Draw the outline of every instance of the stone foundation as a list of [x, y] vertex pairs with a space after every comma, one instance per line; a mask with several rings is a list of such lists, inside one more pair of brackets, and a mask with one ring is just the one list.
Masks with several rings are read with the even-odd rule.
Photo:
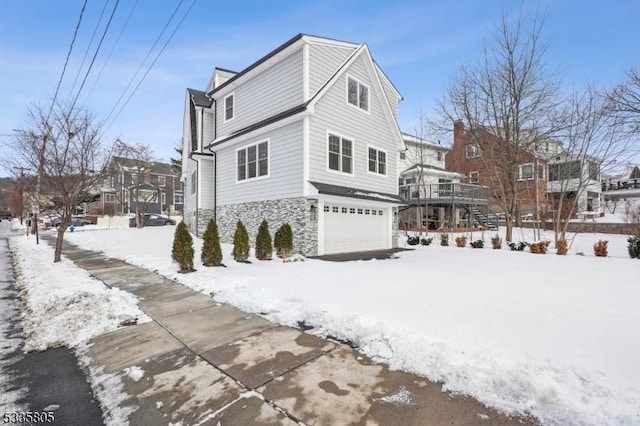
[[[318, 228], [317, 207], [318, 203], [316, 199], [300, 198], [269, 200], [222, 206], [218, 206], [216, 218], [221, 242], [232, 244], [238, 219], [242, 221], [246, 228], [249, 235], [250, 245], [254, 246], [259, 226], [263, 219], [267, 220], [272, 239], [276, 231], [282, 224], [287, 223], [291, 226], [293, 234], [294, 253], [299, 253], [305, 256], [316, 256], [318, 249]], [[212, 211], [205, 213], [201, 210], [199, 216], [199, 237], [204, 233], [208, 220], [213, 216]]]

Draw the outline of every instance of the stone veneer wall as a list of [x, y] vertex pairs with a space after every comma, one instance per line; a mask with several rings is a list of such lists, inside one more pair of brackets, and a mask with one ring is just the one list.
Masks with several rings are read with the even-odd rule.
[[[294, 253], [299, 253], [305, 256], [312, 256], [317, 255], [318, 245], [318, 228], [317, 209], [318, 203], [316, 199], [300, 198], [291, 198], [218, 206], [216, 218], [221, 242], [232, 244], [237, 222], [241, 219], [249, 234], [250, 246], [254, 247], [259, 226], [263, 219], [267, 220], [272, 239], [277, 229], [286, 222], [291, 226], [293, 234]], [[212, 210], [199, 210], [199, 227], [198, 232], [200, 237], [204, 232], [209, 219], [214, 216]], [[313, 214], [311, 206], [316, 206]]]

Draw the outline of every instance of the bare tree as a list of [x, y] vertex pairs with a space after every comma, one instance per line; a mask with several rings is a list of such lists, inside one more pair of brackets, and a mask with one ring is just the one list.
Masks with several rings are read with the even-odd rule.
[[[532, 152], [536, 144], [553, 134], [559, 123], [555, 112], [558, 105], [559, 82], [547, 72], [544, 59], [547, 49], [541, 37], [546, 15], [540, 14], [527, 21], [521, 14], [513, 24], [504, 16], [493, 36], [494, 45], [485, 49], [482, 60], [475, 64], [461, 67], [457, 76], [451, 82], [440, 107], [442, 118], [449, 126], [456, 121], [462, 121], [480, 151], [492, 191], [496, 197], [496, 202], [504, 209], [506, 217], [506, 240], [512, 241], [512, 219], [519, 209], [519, 168], [525, 152]], [[525, 29], [524, 22], [530, 22], [530, 26]]]
[[153, 151], [149, 145], [143, 144], [127, 143], [119, 139], [116, 144], [122, 161], [121, 167], [124, 167], [131, 177], [131, 183], [127, 191], [132, 199], [123, 201], [128, 203], [130, 201], [134, 211], [136, 219], [136, 227], [141, 229], [144, 225], [144, 216], [148, 211], [152, 204], [158, 203], [161, 193], [161, 189], [157, 182], [152, 182], [151, 177], [151, 167], [153, 155]]
[[27, 191], [31, 193], [31, 201], [36, 217], [40, 210], [46, 208], [52, 210], [60, 216], [62, 222], [58, 228], [53, 262], [61, 261], [62, 246], [64, 235], [76, 211], [78, 201], [82, 196], [95, 191], [99, 183], [105, 178], [109, 161], [112, 154], [112, 147], [104, 147], [100, 135], [100, 127], [94, 116], [83, 110], [72, 110], [60, 104], [54, 104], [52, 108], [36, 105], [27, 110], [27, 126], [14, 131], [14, 140], [11, 153], [5, 158], [14, 167], [24, 167], [36, 173], [35, 182]]
[[640, 133], [640, 72], [637, 67], [632, 67], [626, 73], [626, 80], [613, 88], [609, 93], [610, 108], [620, 117], [624, 118], [631, 131], [636, 134]]
[[585, 207], [584, 197], [589, 190], [599, 194], [601, 183], [601, 172], [608, 172], [640, 151], [635, 141], [628, 137], [622, 118], [611, 107], [607, 96], [590, 85], [585, 88], [575, 92], [566, 102], [564, 115], [567, 119], [566, 126], [555, 136], [562, 145], [562, 149], [549, 164], [549, 191], [558, 213], [554, 219], [555, 238], [565, 238], [569, 221], [580, 209]]

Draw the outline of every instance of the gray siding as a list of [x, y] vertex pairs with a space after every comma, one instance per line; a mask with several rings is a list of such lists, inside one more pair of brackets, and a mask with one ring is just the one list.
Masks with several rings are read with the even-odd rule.
[[213, 111], [208, 109], [204, 109], [203, 116], [202, 132], [203, 134], [202, 146], [205, 147], [214, 139], [214, 116]]
[[[223, 89], [221, 93], [215, 95], [217, 103], [217, 138], [226, 135], [301, 104], [303, 100], [303, 51], [301, 47], [287, 57], [282, 59], [270, 67], [248, 80], [243, 77], [229, 88]], [[235, 94], [234, 118], [224, 124], [224, 98], [232, 92]]]
[[[248, 138], [240, 143], [223, 145], [217, 150], [218, 206], [230, 204], [236, 204], [273, 199], [290, 198], [302, 196], [303, 180], [303, 128], [302, 120], [296, 122], [269, 132]], [[236, 182], [236, 149], [262, 141], [269, 138], [269, 176]]]
[[199, 204], [199, 208], [210, 209], [215, 208], [214, 204], [213, 159], [209, 157], [200, 160], [200, 173], [198, 185], [198, 192], [200, 197]]
[[311, 99], [317, 92], [335, 73], [338, 68], [355, 50], [355, 48], [341, 47], [310, 43], [309, 46], [309, 95]]
[[380, 77], [379, 77], [386, 95], [389, 101], [394, 116], [397, 121], [398, 111], [398, 104], [400, 100], [395, 90], [388, 80], [384, 75], [381, 70], [376, 70]]
[[[397, 181], [397, 144], [393, 137], [393, 133], [384, 115], [383, 106], [384, 98], [377, 92], [377, 87], [370, 78], [364, 59], [360, 57], [350, 67], [332, 86], [316, 104], [316, 112], [310, 119], [310, 131], [309, 164], [310, 180], [394, 194], [398, 192]], [[354, 176], [328, 171], [327, 158], [327, 134], [328, 130], [354, 140]], [[367, 113], [346, 103], [346, 89], [347, 73], [368, 85], [370, 89], [370, 112]], [[368, 173], [368, 145], [387, 151], [387, 176]]]

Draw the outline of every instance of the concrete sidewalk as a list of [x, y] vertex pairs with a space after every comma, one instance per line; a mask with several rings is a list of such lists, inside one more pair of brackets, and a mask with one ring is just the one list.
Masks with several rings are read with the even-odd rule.
[[122, 328], [94, 339], [89, 353], [92, 365], [121, 378], [127, 397], [121, 408], [130, 411], [130, 425], [180, 424], [185, 425], [351, 425], [509, 425], [536, 424], [530, 419], [506, 417], [470, 398], [450, 395], [441, 390], [441, 385], [411, 374], [390, 371], [386, 365], [377, 364], [348, 346], [316, 337], [299, 330], [277, 325], [259, 316], [245, 313], [143, 268], [65, 243], [63, 254], [107, 285], [132, 293], [140, 299], [140, 307], [154, 321]]

